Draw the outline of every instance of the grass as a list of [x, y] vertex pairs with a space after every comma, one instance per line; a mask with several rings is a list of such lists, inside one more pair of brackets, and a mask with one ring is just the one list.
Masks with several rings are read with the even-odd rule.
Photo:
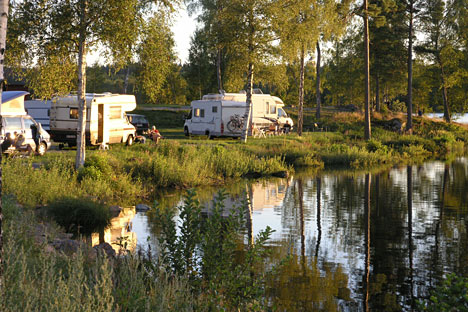
[[183, 137], [179, 112], [155, 111], [151, 113], [159, 116], [161, 123], [170, 128], [162, 134], [168, 137], [158, 145], [149, 142], [128, 147], [121, 145], [111, 145], [111, 151], [88, 150], [85, 167], [78, 172], [73, 169], [75, 152], [71, 150], [47, 153], [45, 157], [7, 159], [4, 164], [5, 191], [16, 196], [19, 202], [28, 206], [45, 205], [57, 199], [60, 194], [69, 194], [73, 197], [85, 197], [108, 204], [132, 204], [141, 199], [151, 199], [151, 194], [167, 188], [185, 189], [202, 185], [220, 185], [241, 177], [282, 176], [296, 168], [348, 168], [359, 169], [419, 162], [434, 158], [444, 159], [463, 154], [468, 140], [468, 131], [461, 126], [415, 117], [414, 136], [387, 130], [389, 121], [399, 116], [391, 115], [376, 115], [373, 121], [373, 139], [369, 141], [362, 140], [362, 116], [356, 113], [338, 113], [327, 115], [318, 121], [307, 115], [308, 124], [315, 121], [335, 131], [321, 132], [306, 132], [300, 137], [294, 133], [288, 135], [265, 138], [250, 138], [245, 145], [231, 138], [210, 140], [203, 136], [188, 138]]
[[0, 289], [0, 311], [10, 312], [17, 311], [192, 311], [195, 302], [184, 279], [168, 275], [162, 266], [157, 265], [157, 260], [148, 255], [132, 255], [124, 258], [110, 259], [96, 254], [90, 249], [83, 247], [71, 257], [57, 252], [47, 244], [55, 238], [57, 231], [51, 224], [46, 229], [44, 242], [38, 244], [33, 235], [39, 221], [31, 211], [25, 210], [15, 204], [14, 198], [9, 197], [4, 200], [5, 223], [4, 242], [4, 262], [3, 285]]

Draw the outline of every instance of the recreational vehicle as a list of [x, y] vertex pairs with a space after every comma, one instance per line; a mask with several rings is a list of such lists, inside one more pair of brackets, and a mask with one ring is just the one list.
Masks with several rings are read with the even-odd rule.
[[41, 123], [42, 127], [46, 130], [50, 130], [50, 116], [51, 100], [27, 100], [23, 102], [27, 114], [34, 118], [37, 122]]
[[[192, 134], [205, 135], [212, 137], [222, 136], [239, 137], [244, 126], [244, 117], [246, 110], [246, 94], [240, 93], [226, 93], [222, 94], [209, 94], [202, 97], [202, 100], [193, 101], [191, 104], [191, 111], [184, 124], [184, 132], [187, 136]], [[278, 97], [267, 94], [252, 94], [252, 128], [264, 129], [273, 125], [278, 126], [280, 131], [286, 133], [292, 130], [293, 122], [287, 115], [283, 109], [284, 105], [283, 101]]]
[[[31, 116], [26, 113], [24, 106], [24, 97], [30, 93], [23, 91], [4, 91], [2, 94], [1, 115], [2, 129], [0, 135], [0, 143], [3, 145], [5, 139], [9, 138], [10, 142], [3, 152], [6, 153], [10, 153], [18, 150], [22, 151], [22, 147], [30, 147], [31, 151], [35, 151], [38, 155], [44, 155], [51, 145], [50, 136], [42, 127], [40, 123], [36, 122]], [[15, 143], [19, 136], [23, 136], [24, 140], [20, 146]]]
[[[128, 120], [125, 112], [134, 110], [136, 107], [136, 101], [134, 95], [123, 95], [117, 94], [105, 93], [103, 94], [86, 94], [87, 115], [86, 118], [86, 130], [85, 134], [87, 144], [96, 145], [115, 143], [125, 143], [129, 145], [133, 144], [136, 134], [136, 129]], [[78, 125], [79, 111], [78, 99], [76, 94], [72, 94], [67, 96], [52, 99], [50, 111], [50, 132], [53, 140], [57, 142], [66, 143], [70, 146], [75, 146], [76, 142]]]

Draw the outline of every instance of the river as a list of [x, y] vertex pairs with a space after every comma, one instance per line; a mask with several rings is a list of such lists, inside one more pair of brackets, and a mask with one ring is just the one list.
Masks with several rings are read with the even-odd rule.
[[[468, 239], [467, 235], [468, 217], [468, 158], [459, 158], [449, 164], [434, 161], [415, 166], [395, 167], [389, 170], [375, 173], [344, 171], [330, 171], [313, 174], [299, 173], [287, 179], [276, 179], [245, 181], [230, 185], [226, 190], [230, 194], [225, 202], [227, 214], [230, 207], [246, 197], [250, 198], [252, 213], [252, 232], [257, 234], [268, 225], [275, 230], [269, 243], [274, 251], [271, 261], [276, 264], [287, 255], [292, 254], [292, 260], [278, 272], [279, 276], [270, 286], [271, 302], [286, 311], [322, 310], [329, 311], [360, 311], [368, 309], [374, 311], [409, 311], [416, 307], [417, 300], [429, 296], [429, 290], [438, 284], [445, 274], [453, 272], [463, 276], [468, 276]], [[143, 213], [137, 213], [131, 222], [133, 226], [131, 230], [141, 247], [157, 244], [151, 220]], [[160, 205], [181, 206], [182, 193], [169, 193], [159, 199]], [[200, 202], [209, 202], [215, 195], [216, 189], [208, 188], [199, 190]]]

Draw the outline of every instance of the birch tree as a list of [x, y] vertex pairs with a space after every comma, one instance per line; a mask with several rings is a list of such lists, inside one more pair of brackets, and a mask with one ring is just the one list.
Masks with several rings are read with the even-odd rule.
[[[0, 0], [0, 114], [1, 116], [2, 97], [2, 93], [4, 82], [4, 78], [3, 65], [6, 43], [7, 26], [9, 7], [9, 0]], [[3, 194], [3, 188], [2, 181], [3, 183], [2, 166], [2, 151], [0, 146], [0, 291], [3, 287], [3, 223], [3, 204], [2, 200]], [[0, 122], [0, 132], [2, 126]]]
[[31, 60], [39, 59], [50, 60], [50, 56], [58, 56], [62, 58], [72, 57], [76, 65], [76, 77], [77, 97], [79, 104], [79, 116], [77, 132], [77, 150], [75, 164], [76, 169], [84, 165], [85, 159], [86, 95], [86, 57], [92, 49], [99, 47], [106, 49], [106, 55], [119, 60], [129, 60], [132, 49], [138, 39], [138, 22], [145, 13], [150, 10], [152, 1], [126, 0], [72, 0], [68, 1], [46, 0], [40, 2], [32, 0], [25, 0], [16, 4], [12, 11], [15, 16], [15, 21], [21, 24], [13, 42], [23, 42], [17, 47], [30, 50], [22, 53], [27, 57], [31, 65]]
[[298, 104], [298, 119], [297, 132], [300, 137], [302, 135], [303, 125], [304, 86], [304, 81], [305, 59], [313, 50], [319, 39], [319, 20], [318, 3], [314, 0], [300, 0], [292, 4], [286, 0], [282, 5], [282, 13], [277, 24], [280, 38], [280, 45], [282, 53], [287, 60], [294, 61], [299, 59], [299, 81]]
[[224, 18], [229, 32], [227, 35], [230, 40], [226, 47], [231, 56], [242, 60], [247, 65], [246, 104], [246, 109], [243, 117], [244, 123], [243, 130], [241, 136], [241, 141], [246, 143], [248, 133], [251, 127], [251, 115], [252, 97], [254, 81], [254, 71], [256, 66], [272, 56], [274, 48], [272, 44], [275, 38], [273, 23], [278, 12], [278, 2], [275, 0], [232, 0], [229, 5], [224, 9]]

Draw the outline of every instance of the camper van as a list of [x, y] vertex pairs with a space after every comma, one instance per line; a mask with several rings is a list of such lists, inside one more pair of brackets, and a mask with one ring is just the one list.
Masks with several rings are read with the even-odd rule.
[[50, 116], [51, 100], [25, 100], [24, 103], [25, 110], [27, 114], [34, 118], [37, 122], [41, 123], [42, 127], [46, 130], [50, 130]]
[[[85, 134], [87, 144], [94, 145], [98, 145], [122, 142], [131, 145], [136, 137], [136, 129], [128, 120], [125, 112], [134, 110], [136, 107], [136, 101], [134, 95], [123, 95], [117, 94], [105, 93], [103, 94], [86, 94], [87, 115], [86, 118], [86, 130]], [[67, 143], [70, 146], [75, 146], [78, 126], [79, 110], [78, 99], [76, 94], [71, 94], [67, 96], [55, 98], [51, 100], [50, 117], [50, 131], [52, 138], [55, 142]]]
[[[20, 135], [24, 137], [23, 147], [28, 146], [39, 155], [44, 155], [51, 145], [50, 136], [42, 127], [43, 126], [26, 113], [24, 106], [24, 97], [30, 93], [23, 91], [4, 91], [2, 93], [1, 116], [2, 128], [0, 136], [0, 143], [3, 143], [6, 138], [10, 136], [10, 140], [15, 140]], [[9, 149], [1, 152], [10, 153], [17, 151], [17, 147], [12, 144], [7, 148]]]
[[[185, 121], [184, 128], [185, 135], [206, 135], [211, 138], [221, 136], [240, 137], [244, 126], [244, 117], [246, 110], [246, 93], [226, 93], [222, 94], [209, 94], [202, 97], [202, 100], [192, 101], [190, 114]], [[268, 128], [269, 126], [277, 124], [282, 132], [287, 133], [291, 131], [293, 126], [293, 121], [287, 115], [283, 108], [284, 104], [280, 98], [266, 94], [252, 94], [252, 126], [259, 128]]]

